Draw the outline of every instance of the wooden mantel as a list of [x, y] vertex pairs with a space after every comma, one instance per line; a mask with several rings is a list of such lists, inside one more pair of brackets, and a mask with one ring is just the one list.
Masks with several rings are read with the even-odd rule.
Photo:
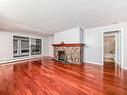
[[86, 44], [79, 43], [75, 43], [71, 44], [60, 43], [62, 44], [52, 44], [52, 46], [57, 47], [82, 47]]

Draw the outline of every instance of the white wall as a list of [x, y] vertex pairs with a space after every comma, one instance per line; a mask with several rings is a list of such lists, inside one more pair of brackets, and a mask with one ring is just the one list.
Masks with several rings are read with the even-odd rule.
[[92, 29], [89, 29], [85, 30], [84, 37], [85, 35], [85, 41], [86, 45], [84, 49], [85, 49], [85, 52], [84, 61], [89, 62], [93, 62], [99, 64], [103, 64], [103, 43], [102, 45], [103, 38], [102, 36], [103, 32], [106, 32], [120, 30], [122, 33], [122, 46], [121, 44], [122, 50], [122, 64], [121, 62], [122, 68], [127, 68], [127, 59], [126, 61], [127, 57], [127, 23], [121, 23], [119, 24], [112, 25], [100, 27]]
[[123, 43], [122, 41], [123, 46], [122, 44], [123, 52], [123, 62], [122, 67], [127, 69], [127, 23], [124, 23], [123, 26], [124, 27], [122, 36], [123, 38]]
[[69, 29], [71, 30], [64, 31], [57, 33], [54, 34], [54, 42], [55, 44], [59, 44], [63, 41], [65, 43], [80, 43], [81, 42], [80, 39], [80, 29], [79, 28], [75, 28], [73, 29]]
[[52, 56], [54, 56], [53, 52], [53, 48], [52, 44], [54, 43], [54, 35], [52, 35], [48, 37], [49, 41], [48, 43], [49, 49], [48, 56], [54, 57]]
[[49, 54], [49, 47], [48, 49], [49, 43], [49, 38], [47, 37], [43, 37], [43, 54], [44, 56], [48, 56]]
[[84, 43], [86, 44], [84, 48], [84, 61], [87, 61], [89, 63], [97, 63], [101, 64], [102, 62], [102, 41], [101, 43], [102, 39], [102, 35], [101, 32], [95, 32], [97, 31], [90, 29], [92, 30], [85, 30], [84, 37], [85, 35], [85, 42]]
[[[0, 34], [0, 63], [1, 63], [17, 60], [24, 59], [38, 57], [42, 57], [44, 55], [48, 55], [48, 48], [45, 47], [48, 47], [48, 43], [47, 45], [48, 41], [47, 38], [40, 35], [35, 34], [31, 33], [23, 32], [17, 32], [3, 31], [1, 29]], [[32, 55], [20, 58], [13, 58], [13, 35], [20, 36], [28, 37], [33, 38], [37, 38], [42, 39], [42, 46], [43, 44], [42, 50], [42, 54], [38, 55], [30, 56]]]

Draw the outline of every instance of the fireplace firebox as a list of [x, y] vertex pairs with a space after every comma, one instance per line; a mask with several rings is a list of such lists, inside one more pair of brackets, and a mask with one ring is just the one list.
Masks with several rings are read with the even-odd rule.
[[65, 51], [58, 51], [58, 60], [61, 61], [65, 61], [66, 60]]

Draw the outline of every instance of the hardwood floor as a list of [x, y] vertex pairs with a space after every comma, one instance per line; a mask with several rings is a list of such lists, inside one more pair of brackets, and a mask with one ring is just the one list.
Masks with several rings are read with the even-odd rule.
[[42, 59], [32, 60], [22, 61], [18, 63], [14, 64], [0, 66], [0, 95], [127, 95], [127, 71], [119, 68], [114, 65], [115, 64], [107, 63], [103, 66], [99, 65], [87, 64], [81, 65], [63, 64], [63, 63], [52, 60], [49, 58], [44, 58]]

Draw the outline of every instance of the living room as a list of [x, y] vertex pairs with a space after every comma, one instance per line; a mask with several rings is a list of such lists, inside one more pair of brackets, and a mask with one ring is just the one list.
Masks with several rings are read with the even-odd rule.
[[109, 0], [97, 0], [93, 1], [87, 0], [62, 0], [64, 1], [55, 0], [51, 1], [47, 0], [0, 0], [0, 63], [0, 95], [68, 95], [66, 94], [73, 95], [127, 95], [127, 43], [126, 45], [127, 37], [127, 20], [126, 16], [127, 2], [126, 0], [119, 0], [115, 1]]

